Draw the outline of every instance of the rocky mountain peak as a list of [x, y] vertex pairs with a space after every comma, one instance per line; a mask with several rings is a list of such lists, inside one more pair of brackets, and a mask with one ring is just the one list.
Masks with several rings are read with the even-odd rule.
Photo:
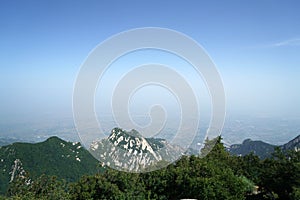
[[113, 128], [111, 133], [108, 137], [101, 140], [97, 140], [92, 143], [90, 147], [92, 154], [102, 162], [107, 165], [115, 168], [127, 171], [138, 171], [154, 165], [156, 163], [160, 161], [166, 161], [175, 160], [177, 155], [181, 153], [182, 149], [171, 145], [167, 143], [164, 139], [156, 138], [144, 138], [137, 130], [126, 131], [120, 128]]

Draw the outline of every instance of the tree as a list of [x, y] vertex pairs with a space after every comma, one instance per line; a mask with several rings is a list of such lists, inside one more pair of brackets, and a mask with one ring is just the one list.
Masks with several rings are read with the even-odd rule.
[[300, 152], [292, 151], [286, 154], [280, 148], [276, 148], [272, 158], [266, 159], [263, 163], [263, 172], [261, 176], [261, 183], [262, 187], [266, 189], [267, 191], [276, 193], [280, 199], [284, 200], [288, 200], [294, 198], [291, 196], [298, 194], [298, 188], [300, 184], [300, 169], [299, 154]]
[[122, 193], [119, 189], [117, 185], [110, 183], [104, 176], [97, 174], [99, 175], [91, 176], [83, 176], [77, 183], [71, 184], [70, 189], [71, 197], [70, 199], [82, 200], [95, 199], [120, 199], [124, 198]]
[[54, 199], [52, 200], [59, 199], [67, 199], [70, 197], [69, 196], [66, 190], [67, 190], [67, 186], [66, 182], [62, 180], [58, 180], [55, 176], [51, 176], [43, 175], [42, 176], [33, 181], [27, 178], [23, 177], [18, 177], [9, 185], [8, 194], [11, 198], [16, 199], [20, 198], [21, 199]]

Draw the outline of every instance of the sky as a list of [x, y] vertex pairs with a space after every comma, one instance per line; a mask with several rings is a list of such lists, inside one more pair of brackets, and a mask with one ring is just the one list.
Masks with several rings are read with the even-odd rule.
[[300, 1], [177, 1], [73, 1], [69, 0], [59, 1], [31, 1], [1, 0], [0, 5], [0, 121], [11, 120], [35, 119], [46, 115], [50, 115], [58, 118], [64, 116], [72, 116], [72, 96], [74, 83], [82, 63], [96, 46], [108, 38], [120, 32], [135, 28], [148, 27], [159, 27], [171, 29], [181, 32], [189, 36], [199, 43], [209, 55], [217, 67], [222, 78], [226, 94], [227, 112], [228, 117], [238, 115], [287, 117], [300, 117], [300, 22]]

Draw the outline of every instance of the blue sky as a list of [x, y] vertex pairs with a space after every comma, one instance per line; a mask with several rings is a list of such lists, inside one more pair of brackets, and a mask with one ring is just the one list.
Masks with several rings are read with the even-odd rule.
[[227, 116], [238, 114], [247, 115], [260, 115], [300, 117], [300, 22], [300, 1], [65, 1], [1, 1], [0, 6], [0, 112], [0, 119], [28, 118], [28, 116], [37, 116], [49, 114], [56, 116], [72, 115], [72, 97], [73, 85], [81, 64], [93, 48], [107, 38], [122, 31], [134, 28], [154, 26], [173, 29], [190, 36], [203, 46], [217, 66], [223, 79], [227, 98]]

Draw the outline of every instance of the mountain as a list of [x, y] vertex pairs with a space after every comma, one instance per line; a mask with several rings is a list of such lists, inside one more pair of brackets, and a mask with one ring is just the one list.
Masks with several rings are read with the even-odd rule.
[[[239, 155], [243, 156], [251, 153], [252, 152], [256, 155], [263, 159], [272, 156], [270, 155], [274, 152], [274, 148], [277, 146], [260, 141], [253, 141], [250, 139], [245, 139], [242, 144], [234, 144], [229, 147], [228, 150], [231, 154], [235, 155]], [[297, 150], [295, 151], [300, 150], [300, 135], [295, 138], [287, 143], [278, 147], [282, 148], [284, 150], [282, 151]]]
[[90, 148], [91, 152], [95, 157], [100, 159], [106, 165], [118, 169], [128, 171], [149, 171], [151, 167], [155, 167], [158, 163], [163, 162], [171, 162], [177, 160], [179, 156], [183, 154], [183, 149], [178, 146], [173, 145], [169, 144], [166, 140], [158, 138], [145, 138], [139, 133], [135, 129], [128, 132], [119, 128], [113, 128], [108, 138], [103, 139], [99, 141], [95, 141], [91, 144]]
[[300, 135], [294, 138], [294, 139], [283, 145], [282, 144], [282, 149], [286, 151], [287, 150], [291, 150], [300, 151]]
[[251, 153], [252, 152], [256, 155], [263, 159], [271, 155], [271, 154], [274, 150], [274, 147], [276, 146], [260, 141], [253, 141], [250, 139], [245, 139], [242, 144], [235, 144], [230, 146], [229, 151], [231, 153], [235, 155], [239, 155], [243, 156]]
[[30, 143], [14, 143], [10, 145], [0, 147], [0, 192], [5, 193], [8, 183], [14, 179], [16, 175], [21, 175], [25, 173], [25, 171], [29, 174], [30, 178], [36, 178], [43, 174], [50, 175], [54, 175], [70, 182], [78, 180], [83, 174], [93, 174], [97, 172], [99, 163], [90, 153], [77, 142], [67, 142], [57, 137], [49, 137], [46, 141], [34, 144]]

